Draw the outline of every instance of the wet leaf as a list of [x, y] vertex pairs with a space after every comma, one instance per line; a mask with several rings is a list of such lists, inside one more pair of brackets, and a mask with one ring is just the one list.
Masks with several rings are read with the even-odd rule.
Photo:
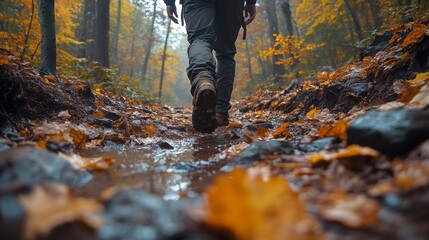
[[250, 240], [255, 239], [322, 239], [324, 238], [319, 225], [306, 211], [304, 203], [300, 200], [298, 196], [288, 185], [287, 180], [277, 177], [272, 177], [268, 168], [253, 168], [248, 170], [236, 169], [225, 175], [218, 177], [212, 185], [207, 189], [206, 194], [205, 207], [206, 212], [204, 218], [208, 224], [229, 229], [240, 239]]
[[346, 130], [348, 125], [348, 124], [344, 119], [340, 119], [333, 125], [322, 125], [319, 130], [319, 137], [322, 138], [330, 137], [334, 137], [338, 136], [339, 137], [343, 140], [346, 140], [347, 138]]
[[289, 122], [287, 122], [283, 123], [280, 127], [279, 126], [273, 134], [273, 137], [276, 138], [286, 137], [290, 135], [289, 130], [288, 132], [288, 128], [290, 124]]
[[73, 154], [69, 155], [67, 154], [59, 153], [60, 156], [69, 162], [74, 166], [79, 169], [83, 170], [87, 170], [91, 171], [96, 170], [108, 170], [115, 162], [115, 160], [110, 157], [95, 157], [91, 158], [81, 157], [81, 156], [77, 154]]
[[314, 108], [310, 110], [306, 115], [307, 117], [312, 118], [313, 118], [316, 113], [320, 111], [316, 108]]
[[255, 130], [254, 136], [264, 139], [268, 137], [271, 132], [269, 129], [261, 126], [259, 126], [256, 131]]
[[102, 210], [102, 206], [93, 200], [75, 197], [72, 196], [70, 191], [65, 185], [51, 184], [48, 190], [40, 186], [36, 186], [31, 194], [27, 196], [20, 196], [20, 200], [26, 211], [26, 216], [24, 230], [24, 239], [35, 239], [39, 236], [46, 235], [56, 227], [60, 226], [63, 224], [78, 221], [83, 223], [90, 228], [95, 229], [101, 226], [102, 222], [100, 214]]
[[70, 128], [70, 129], [69, 133], [73, 140], [74, 146], [77, 147], [84, 147], [87, 140], [87, 138], [86, 134], [82, 131], [74, 128]]
[[104, 118], [104, 113], [102, 111], [98, 111], [98, 112], [93, 114], [92, 117], [97, 119], [101, 119]]
[[368, 198], [362, 195], [349, 194], [342, 192], [333, 192], [335, 193], [330, 193], [322, 198], [322, 202], [319, 206], [322, 217], [327, 220], [332, 221], [338, 222], [348, 227], [353, 228], [358, 228], [367, 227], [375, 224], [378, 220], [378, 212], [380, 207], [377, 201]]
[[373, 149], [368, 147], [364, 147], [357, 145], [351, 145], [347, 147], [348, 148], [338, 150], [337, 152], [330, 152], [325, 150], [310, 156], [310, 162], [314, 164], [318, 163], [322, 161], [326, 161], [328, 162], [337, 159], [351, 158], [358, 157], [377, 157], [380, 155], [379, 152]]

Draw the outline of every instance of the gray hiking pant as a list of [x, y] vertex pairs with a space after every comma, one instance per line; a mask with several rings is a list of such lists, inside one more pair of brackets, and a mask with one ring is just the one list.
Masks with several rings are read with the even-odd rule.
[[[244, 0], [185, 0], [183, 4], [184, 10], [184, 16], [190, 45], [188, 49], [189, 65], [187, 69], [187, 74], [192, 86], [190, 94], [194, 95], [195, 82], [192, 82], [198, 74], [202, 72], [207, 72], [212, 75], [215, 80], [218, 94], [218, 98], [216, 106], [216, 112], [226, 114], [231, 107], [230, 102], [234, 81], [236, 64], [234, 58], [236, 51], [235, 42], [243, 22], [243, 12]], [[214, 59], [213, 50], [215, 50], [216, 60]]]

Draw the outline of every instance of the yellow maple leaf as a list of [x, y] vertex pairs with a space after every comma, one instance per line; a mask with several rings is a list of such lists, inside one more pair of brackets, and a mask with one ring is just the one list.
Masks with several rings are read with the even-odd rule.
[[218, 177], [210, 187], [206, 190], [205, 199], [205, 212], [204, 219], [206, 223], [214, 226], [228, 229], [233, 232], [238, 239], [255, 240], [264, 239], [276, 240], [291, 239], [322, 239], [324, 238], [319, 225], [307, 212], [304, 204], [290, 187], [285, 179], [278, 177], [272, 177], [268, 168], [252, 168], [246, 171], [242, 169], [235, 169], [231, 172], [225, 175]]

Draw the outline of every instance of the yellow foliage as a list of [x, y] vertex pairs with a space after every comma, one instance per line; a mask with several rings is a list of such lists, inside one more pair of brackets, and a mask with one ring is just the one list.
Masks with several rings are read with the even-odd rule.
[[314, 154], [310, 157], [310, 162], [314, 164], [318, 163], [322, 161], [326, 161], [328, 162], [337, 159], [350, 158], [363, 156], [361, 157], [377, 157], [380, 155], [379, 152], [373, 149], [368, 147], [364, 147], [357, 145], [351, 145], [344, 149], [340, 149], [339, 151], [335, 152], [330, 152], [324, 151]]
[[348, 124], [344, 119], [340, 119], [333, 125], [323, 125], [319, 130], [319, 136], [320, 138], [329, 137], [339, 137], [343, 140], [346, 140], [347, 138], [346, 130], [348, 125]]
[[214, 226], [228, 229], [232, 231], [238, 239], [249, 240], [257, 240], [268, 239], [273, 240], [294, 239], [298, 240], [309, 239], [323, 239], [324, 237], [318, 224], [307, 212], [304, 204], [290, 187], [285, 179], [271, 176], [269, 168], [253, 168], [248, 170], [236, 169], [225, 175], [218, 177], [210, 187], [206, 191], [204, 220], [209, 224]]

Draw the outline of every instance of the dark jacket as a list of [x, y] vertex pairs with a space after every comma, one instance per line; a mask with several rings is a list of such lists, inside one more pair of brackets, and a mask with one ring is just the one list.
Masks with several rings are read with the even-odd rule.
[[[164, 0], [165, 4], [170, 5], [175, 5], [175, 0]], [[246, 4], [248, 5], [252, 5], [256, 3], [257, 0], [246, 0]]]

